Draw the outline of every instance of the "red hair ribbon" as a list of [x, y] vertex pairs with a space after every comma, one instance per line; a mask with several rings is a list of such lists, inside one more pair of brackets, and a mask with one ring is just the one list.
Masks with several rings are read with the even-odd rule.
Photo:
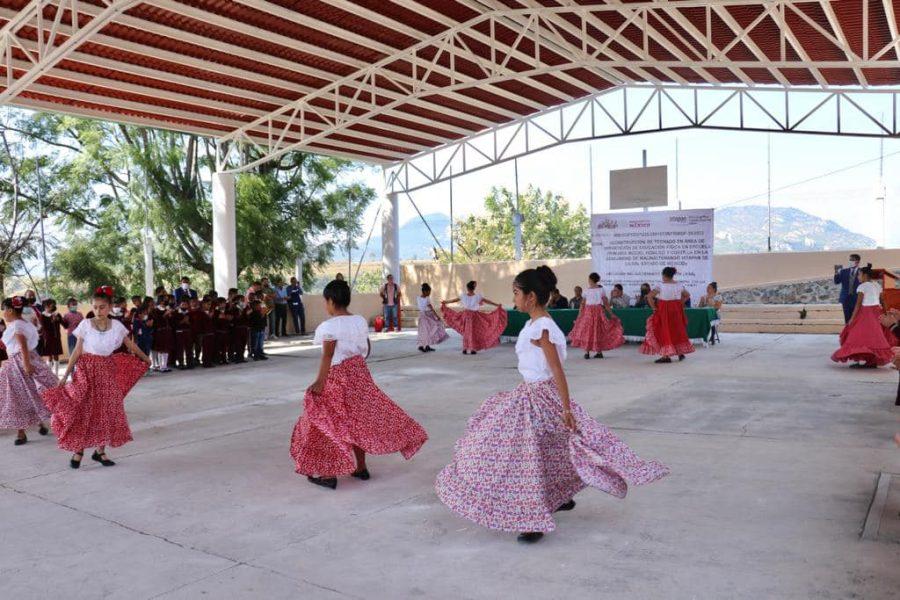
[[105, 285], [97, 288], [95, 292], [97, 294], [101, 294], [107, 296], [111, 299], [114, 297], [114, 290], [111, 286]]
[[11, 298], [11, 303], [13, 308], [23, 308], [25, 303], [23, 297], [19, 296], [15, 296]]

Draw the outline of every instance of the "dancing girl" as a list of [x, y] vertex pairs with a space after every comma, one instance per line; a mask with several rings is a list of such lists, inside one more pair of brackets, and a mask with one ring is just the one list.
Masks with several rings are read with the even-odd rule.
[[575, 506], [574, 495], [587, 486], [594, 487], [620, 498], [626, 495], [628, 485], [648, 484], [668, 474], [668, 468], [658, 462], [642, 460], [621, 440], [571, 399], [563, 366], [566, 355], [566, 337], [548, 314], [546, 305], [558, 279], [548, 266], [520, 272], [512, 285], [516, 309], [529, 314], [530, 319], [519, 334], [516, 349], [519, 370], [524, 380], [515, 389], [490, 396], [471, 418], [464, 435], [457, 443], [453, 461], [439, 473], [436, 483], [436, 492], [441, 501], [459, 515], [490, 529], [519, 533], [518, 541], [532, 543], [555, 528], [553, 512], [572, 510]]

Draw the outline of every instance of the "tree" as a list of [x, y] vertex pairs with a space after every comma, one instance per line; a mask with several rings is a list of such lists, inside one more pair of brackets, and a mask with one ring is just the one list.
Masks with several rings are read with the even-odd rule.
[[[26, 262], [38, 257], [44, 231], [43, 225], [55, 226], [62, 217], [73, 223], [90, 223], [83, 210], [86, 195], [85, 188], [67, 174], [73, 171], [72, 154], [55, 146], [44, 144], [21, 127], [26, 113], [16, 110], [7, 110], [0, 126], [0, 293], [5, 292], [5, 278], [16, 269], [28, 270]], [[48, 245], [53, 248], [52, 236]]]
[[[550, 192], [542, 193], [540, 189], [530, 186], [519, 198], [519, 210], [523, 215], [523, 259], [538, 260], [556, 258], [579, 258], [587, 256], [590, 251], [590, 220], [583, 205], [573, 209], [565, 199]], [[486, 215], [472, 215], [455, 223], [457, 245], [469, 259], [477, 262], [513, 260], [515, 256], [513, 217], [516, 207], [514, 194], [508, 189], [494, 187], [485, 200]], [[439, 256], [440, 261], [449, 261], [449, 256]]]
[[[102, 212], [105, 217], [91, 223], [84, 222], [84, 210], [67, 219], [65, 248], [54, 262], [67, 285], [82, 288], [100, 276], [117, 281], [131, 292], [142, 290], [143, 257], [140, 248], [140, 231], [148, 227], [154, 240], [156, 270], [160, 283], [172, 285], [182, 273], [197, 278], [202, 285], [212, 284], [212, 253], [211, 174], [215, 167], [215, 150], [212, 140], [193, 135], [39, 113], [21, 122], [22, 133], [76, 156], [72, 166], [61, 174], [68, 183], [87, 191], [89, 211]], [[260, 273], [289, 270], [298, 255], [304, 255], [308, 278], [313, 268], [327, 262], [335, 245], [349, 233], [358, 236], [360, 216], [376, 194], [369, 188], [349, 179], [358, 166], [346, 161], [294, 151], [237, 177], [236, 198], [237, 250], [239, 276], [246, 281]], [[112, 254], [84, 252], [85, 248], [110, 249]], [[245, 150], [252, 161], [255, 150]], [[111, 272], [104, 260], [114, 262]]]

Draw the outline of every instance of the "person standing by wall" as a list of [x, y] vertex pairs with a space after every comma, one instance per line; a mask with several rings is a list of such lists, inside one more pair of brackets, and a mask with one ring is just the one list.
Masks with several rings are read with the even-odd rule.
[[386, 283], [381, 287], [380, 294], [382, 299], [386, 330], [390, 332], [394, 331], [395, 324], [398, 332], [400, 331], [400, 326], [398, 318], [398, 310], [401, 294], [399, 288], [394, 281], [393, 275], [388, 274], [386, 278]]
[[274, 334], [279, 337], [287, 337], [287, 332], [286, 328], [287, 322], [288, 300], [287, 286], [285, 286], [282, 278], [278, 277], [275, 281], [273, 303], [274, 301], [275, 323], [275, 329]]
[[66, 328], [68, 351], [70, 357], [73, 353], [78, 339], [74, 335], [74, 330], [84, 318], [78, 309], [78, 300], [71, 296], [67, 301], [67, 313], [62, 316], [62, 325]]
[[275, 318], [274, 305], [275, 291], [271, 286], [269, 277], [262, 277], [261, 284], [257, 292], [257, 299], [262, 302], [267, 321], [267, 334], [265, 339], [277, 339], [277, 334], [275, 326]]
[[290, 284], [287, 288], [288, 301], [293, 323], [295, 333], [302, 335], [306, 335], [306, 324], [305, 309], [302, 298], [303, 294], [303, 290], [295, 276], [290, 279]]
[[848, 266], [843, 268], [839, 265], [835, 265], [834, 279], [834, 284], [841, 285], [839, 300], [843, 308], [845, 324], [849, 322], [857, 303], [857, 288], [859, 284], [858, 276], [861, 257], [859, 254], [854, 253], [849, 255], [849, 261]]

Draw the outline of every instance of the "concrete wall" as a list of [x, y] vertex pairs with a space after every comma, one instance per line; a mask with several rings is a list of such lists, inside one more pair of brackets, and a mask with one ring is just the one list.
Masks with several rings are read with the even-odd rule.
[[[349, 309], [352, 313], [365, 317], [370, 324], [376, 315], [382, 314], [382, 305], [380, 296], [376, 294], [353, 294]], [[304, 296], [307, 332], [312, 332], [323, 321], [328, 318], [325, 308], [324, 300], [321, 294], [310, 294]], [[292, 329], [291, 321], [289, 316], [289, 329]]]
[[[431, 284], [435, 301], [456, 296], [468, 280], [478, 280], [480, 291], [484, 296], [509, 306], [512, 302], [511, 284], [515, 274], [524, 269], [546, 264], [553, 268], [559, 280], [559, 287], [565, 296], [571, 296], [574, 285], [586, 285], [587, 276], [593, 269], [590, 258], [565, 260], [495, 262], [451, 265], [428, 262], [406, 262], [401, 267], [401, 282], [408, 305], [419, 293], [419, 286], [423, 281]], [[845, 264], [851, 251], [843, 251], [715, 255], [713, 261], [713, 274], [721, 290], [733, 288], [820, 278], [833, 275], [833, 264]], [[877, 267], [900, 267], [900, 249], [873, 250], [856, 250], [863, 258], [863, 263], [870, 262]], [[604, 282], [609, 285], [616, 282]]]

